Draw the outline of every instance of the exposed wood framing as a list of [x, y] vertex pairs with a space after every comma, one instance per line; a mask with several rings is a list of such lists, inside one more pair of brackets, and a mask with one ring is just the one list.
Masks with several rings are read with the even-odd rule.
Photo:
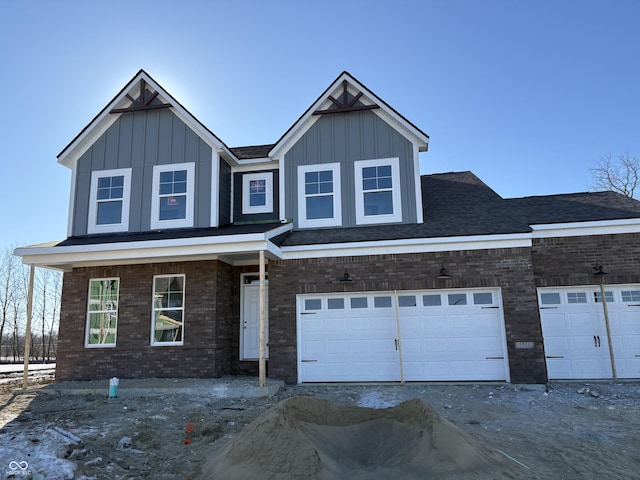
[[375, 109], [380, 108], [377, 104], [367, 105], [355, 105], [362, 96], [362, 92], [360, 92], [351, 99], [351, 101], [347, 102], [348, 92], [348, 84], [345, 79], [342, 84], [343, 88], [343, 101], [340, 101], [330, 95], [328, 97], [335, 107], [336, 108], [332, 108], [321, 110], [316, 110], [312, 115], [317, 115], [349, 112]]
[[159, 93], [155, 92], [150, 94], [147, 93], [146, 84], [145, 80], [141, 79], [140, 82], [140, 95], [137, 100], [126, 93], [126, 97], [132, 102], [130, 106], [122, 108], [111, 109], [110, 113], [114, 114], [156, 109], [171, 108], [170, 104], [161, 103], [157, 104], [151, 104], [157, 98]]

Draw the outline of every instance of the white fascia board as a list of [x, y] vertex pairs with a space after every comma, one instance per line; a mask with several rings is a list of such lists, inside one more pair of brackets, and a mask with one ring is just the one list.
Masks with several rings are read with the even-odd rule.
[[612, 234], [640, 233], [640, 218], [634, 218], [630, 219], [608, 220], [599, 221], [548, 224], [530, 225], [533, 231], [532, 238], [550, 238], [555, 237], [586, 236]]
[[240, 164], [233, 166], [231, 170], [232, 174], [242, 172], [251, 172], [265, 170], [277, 170], [279, 167], [279, 161], [272, 161], [272, 159], [261, 159], [260, 162], [247, 163], [243, 162]]
[[416, 210], [416, 220], [418, 224], [424, 223], [423, 212], [422, 192], [421, 185], [420, 165], [419, 150], [418, 146], [414, 144], [413, 146], [414, 164], [414, 173], [415, 194]]
[[487, 235], [472, 237], [449, 237], [391, 240], [312, 245], [291, 246], [281, 247], [282, 258], [286, 260], [293, 259], [375, 255], [420, 253], [507, 248], [524, 248], [532, 245], [530, 232], [522, 234], [496, 235]]
[[135, 260], [131, 263], [144, 263], [144, 260], [160, 260], [164, 261], [168, 258], [185, 260], [185, 257], [200, 257], [204, 256], [213, 257], [224, 254], [252, 252], [263, 250], [271, 252], [274, 256], [281, 258], [280, 249], [269, 241], [273, 237], [292, 229], [292, 224], [286, 224], [264, 233], [219, 236], [213, 237], [195, 237], [174, 239], [71, 246], [42, 246], [24, 247], [15, 249], [14, 254], [21, 257], [24, 264], [32, 265], [74, 265], [80, 263], [91, 264], [95, 262], [110, 263]]

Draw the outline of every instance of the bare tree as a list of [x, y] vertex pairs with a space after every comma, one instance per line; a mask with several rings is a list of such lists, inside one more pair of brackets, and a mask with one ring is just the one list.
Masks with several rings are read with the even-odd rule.
[[640, 192], [638, 188], [640, 184], [640, 158], [625, 152], [614, 159], [610, 154], [601, 156], [596, 162], [594, 167], [590, 168], [590, 172], [592, 176], [592, 182], [591, 187], [595, 190], [610, 190], [635, 199]]

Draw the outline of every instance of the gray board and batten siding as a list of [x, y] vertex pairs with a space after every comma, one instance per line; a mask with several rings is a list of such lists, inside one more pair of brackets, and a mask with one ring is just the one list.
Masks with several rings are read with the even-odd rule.
[[212, 148], [197, 135], [190, 128], [168, 109], [163, 109], [122, 114], [107, 130], [78, 160], [77, 171], [72, 236], [87, 235], [88, 211], [90, 203], [91, 172], [123, 168], [132, 168], [129, 232], [141, 232], [150, 230], [153, 175], [153, 165], [159, 165], [195, 162], [194, 227], [209, 227], [211, 223], [211, 184]]
[[415, 192], [414, 152], [412, 143], [372, 111], [360, 111], [356, 112], [322, 115], [292, 147], [285, 155], [286, 218], [292, 218], [297, 229], [298, 212], [297, 175], [298, 166], [338, 162], [341, 164], [342, 220], [342, 227], [356, 227], [356, 213], [354, 187], [354, 161], [399, 157], [402, 211], [402, 223], [417, 223]]

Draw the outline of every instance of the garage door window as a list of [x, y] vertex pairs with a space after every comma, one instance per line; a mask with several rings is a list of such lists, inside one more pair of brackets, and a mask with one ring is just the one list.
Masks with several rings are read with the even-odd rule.
[[409, 296], [399, 296], [398, 299], [398, 303], [399, 307], [416, 307], [416, 297], [413, 295]]
[[329, 299], [328, 300], [328, 309], [331, 310], [337, 310], [344, 309], [344, 298], [331, 298]]
[[321, 299], [307, 299], [306, 298], [304, 308], [305, 306], [305, 310], [321, 310]]
[[355, 297], [350, 299], [350, 305], [352, 309], [365, 308], [368, 306], [366, 297]]
[[[609, 291], [605, 291], [605, 297], [607, 302], [610, 303], [614, 302], [614, 297], [613, 292]], [[594, 292], [594, 299], [596, 303], [602, 303], [602, 296], [601, 292], [597, 291], [598, 292]]]
[[640, 301], [640, 290], [633, 290], [631, 291], [622, 291], [621, 293], [623, 302], [636, 302]]
[[455, 306], [466, 305], [467, 303], [466, 294], [449, 294], [448, 297], [448, 302], [450, 306]]
[[557, 305], [561, 304], [560, 293], [542, 293], [540, 296], [540, 300], [542, 305]]
[[587, 299], [586, 294], [585, 292], [568, 292], [567, 295], [567, 300], [569, 304], [583, 304], [587, 303]]
[[432, 294], [430, 295], [423, 295], [423, 306], [427, 307], [432, 306], [441, 306], [442, 303], [440, 295]]
[[485, 293], [474, 293], [473, 296], [473, 301], [475, 305], [489, 305], [493, 304], [492, 294], [489, 292]]
[[374, 307], [377, 308], [390, 308], [392, 305], [391, 297], [389, 296], [386, 296], [382, 297], [374, 297]]

